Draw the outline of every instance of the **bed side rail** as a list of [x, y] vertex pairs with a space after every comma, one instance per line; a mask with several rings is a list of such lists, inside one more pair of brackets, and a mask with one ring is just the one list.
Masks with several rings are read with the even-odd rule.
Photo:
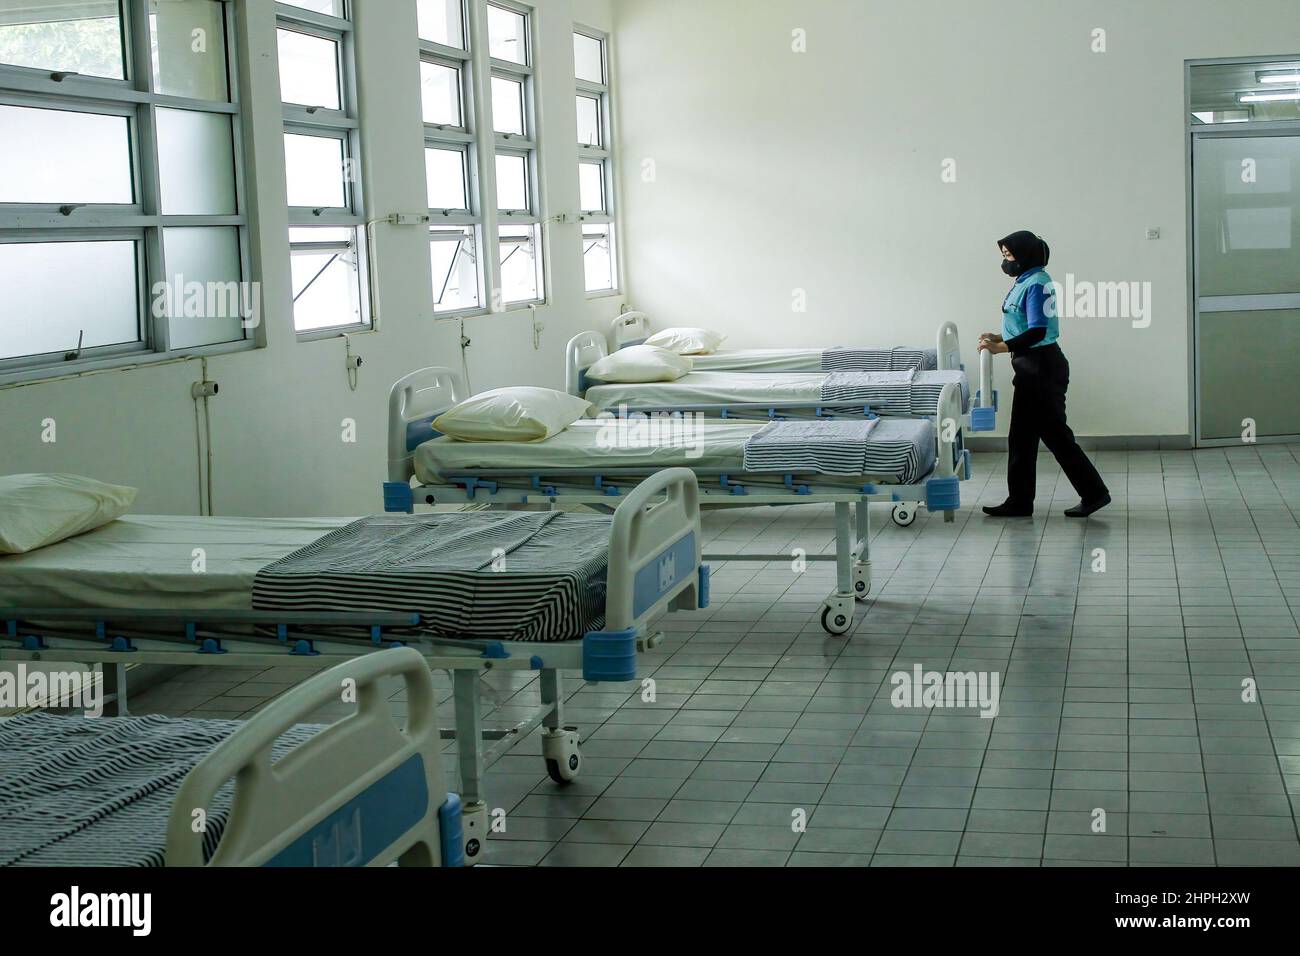
[[628, 346], [642, 343], [651, 333], [651, 327], [648, 315], [640, 311], [629, 311], [621, 314], [614, 319], [611, 324], [611, 349], [615, 351]]
[[[167, 865], [204, 866], [202, 820], [216, 792], [233, 778], [236, 785], [229, 823], [208, 865], [333, 866], [385, 865], [395, 860], [414, 865], [437, 865], [443, 858], [439, 814], [447, 800], [439, 755], [440, 743], [434, 687], [426, 660], [414, 649], [399, 648], [361, 656], [315, 676], [267, 706], [203, 760], [187, 776], [173, 806], [167, 833]], [[322, 707], [340, 701], [355, 701], [357, 709], [272, 764], [272, 747], [280, 735]], [[405, 729], [397, 727], [381, 680], [400, 676], [406, 685], [408, 713]]]
[[565, 348], [565, 382], [566, 390], [569, 394], [580, 397], [585, 393], [587, 385], [585, 378], [585, 371], [608, 354], [608, 347], [604, 337], [595, 331], [585, 331], [570, 339]]
[[431, 424], [441, 414], [468, 397], [465, 385], [459, 374], [445, 367], [428, 367], [411, 373], [396, 382], [390, 390], [388, 420], [388, 475], [391, 482], [408, 482], [414, 473], [413, 452], [420, 444], [437, 436]]

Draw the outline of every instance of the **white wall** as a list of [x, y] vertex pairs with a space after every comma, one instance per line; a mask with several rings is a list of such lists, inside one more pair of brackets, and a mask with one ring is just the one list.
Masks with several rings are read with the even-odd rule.
[[[1300, 53], [1300, 16], [1293, 0], [760, 0], [615, 0], [629, 301], [662, 323], [710, 325], [751, 346], [929, 343], [939, 319], [954, 319], [973, 353], [978, 332], [1000, 329], [1000, 304], [1007, 287], [994, 241], [1017, 228], [1034, 229], [1051, 243], [1054, 278], [1152, 282], [1152, 326], [1138, 330], [1126, 319], [1064, 319], [1062, 344], [1072, 363], [1071, 420], [1080, 435], [1188, 435], [1189, 425], [1184, 59]], [[1106, 30], [1107, 53], [1091, 52], [1093, 28]], [[956, 160], [957, 182], [941, 182], [941, 163]], [[792, 312], [794, 289], [807, 292], [807, 314]], [[806, 30], [806, 53], [791, 51], [795, 29]], [[1003, 396], [1009, 398], [1009, 364], [999, 358]], [[643, 181], [645, 160], [654, 160], [657, 179]], [[1162, 229], [1158, 242], [1144, 239], [1148, 226]]]
[[[263, 286], [267, 348], [210, 358], [209, 374], [222, 388], [212, 403], [214, 512], [229, 515], [351, 515], [381, 511], [380, 484], [385, 477], [385, 419], [388, 388], [397, 378], [423, 365], [460, 366], [459, 322], [434, 318], [427, 241], [421, 228], [378, 226], [380, 329], [352, 339], [364, 361], [356, 393], [346, 383], [343, 339], [299, 343], [293, 335], [289, 285], [286, 197], [273, 6], [265, 0], [240, 0], [249, 44], [242, 63], [255, 276]], [[0, 473], [70, 471], [141, 488], [137, 513], [195, 513], [199, 506], [196, 430], [190, 385], [200, 377], [197, 361], [144, 367], [0, 390]], [[414, 3], [407, 0], [354, 0], [363, 145], [362, 172], [370, 219], [400, 212], [420, 212], [426, 206]], [[549, 303], [537, 311], [545, 326], [539, 351], [534, 349], [531, 317], [526, 310], [466, 319], [468, 371], [475, 390], [514, 382], [562, 387], [562, 345], [576, 331], [609, 321], [622, 299], [586, 297], [577, 224], [556, 224], [547, 235]], [[572, 24], [610, 29], [609, 0], [537, 0], [534, 37], [545, 213], [577, 212], [578, 189]], [[342, 419], [357, 420], [357, 443], [342, 442]], [[57, 442], [41, 442], [42, 420], [57, 422]]]

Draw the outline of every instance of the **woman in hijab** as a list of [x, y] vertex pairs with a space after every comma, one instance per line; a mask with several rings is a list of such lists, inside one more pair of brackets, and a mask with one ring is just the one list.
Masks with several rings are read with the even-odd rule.
[[1111, 502], [1108, 490], [1099, 473], [1078, 444], [1066, 420], [1066, 395], [1069, 379], [1069, 364], [1057, 342], [1059, 327], [1054, 285], [1045, 269], [1051, 253], [1046, 242], [1031, 232], [1017, 231], [997, 242], [1003, 256], [1002, 271], [1015, 280], [1003, 303], [1003, 334], [983, 333], [978, 349], [1012, 356], [1014, 396], [1008, 442], [1008, 498], [1003, 504], [982, 509], [993, 517], [1027, 517], [1033, 514], [1036, 485], [1036, 468], [1039, 440], [1050, 450], [1081, 499], [1079, 506], [1064, 511], [1067, 517], [1087, 517]]

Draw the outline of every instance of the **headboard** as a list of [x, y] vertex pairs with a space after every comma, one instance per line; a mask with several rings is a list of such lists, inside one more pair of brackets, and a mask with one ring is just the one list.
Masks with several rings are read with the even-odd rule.
[[586, 370], [610, 353], [604, 336], [594, 331], [580, 333], [569, 340], [565, 348], [565, 384], [567, 393], [580, 397], [585, 393], [587, 386], [585, 375]]
[[937, 356], [937, 369], [941, 371], [950, 370], [959, 370], [961, 366], [961, 352], [959, 334], [956, 324], [950, 321], [942, 324], [938, 329], [936, 342]]
[[612, 322], [610, 348], [615, 351], [628, 346], [640, 344], [652, 334], [649, 318], [644, 312], [636, 311], [630, 311], [617, 316]]
[[388, 476], [390, 481], [407, 483], [414, 474], [413, 453], [418, 446], [438, 435], [432, 428], [432, 422], [444, 412], [468, 397], [467, 391], [459, 374], [445, 367], [430, 367], [413, 372], [395, 383], [390, 391], [388, 422]]

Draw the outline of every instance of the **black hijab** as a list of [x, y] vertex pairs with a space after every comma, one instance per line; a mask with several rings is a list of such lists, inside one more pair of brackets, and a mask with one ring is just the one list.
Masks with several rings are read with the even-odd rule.
[[1045, 267], [1050, 259], [1050, 249], [1047, 243], [1032, 232], [1022, 230], [1013, 233], [998, 241], [998, 247], [1007, 249], [1022, 268], [1022, 272]]

